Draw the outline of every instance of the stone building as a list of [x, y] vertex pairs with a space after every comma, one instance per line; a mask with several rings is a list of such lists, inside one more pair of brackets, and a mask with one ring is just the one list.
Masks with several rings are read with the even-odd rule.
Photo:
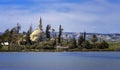
[[34, 42], [39, 42], [44, 40], [45, 38], [46, 37], [44, 31], [43, 33], [42, 24], [42, 19], [40, 18], [39, 24], [37, 29], [33, 31], [30, 35], [30, 40]]

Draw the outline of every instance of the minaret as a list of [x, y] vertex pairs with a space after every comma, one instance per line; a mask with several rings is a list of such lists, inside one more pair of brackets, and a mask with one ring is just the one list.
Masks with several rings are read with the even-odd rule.
[[42, 32], [43, 31], [42, 26], [42, 20], [40, 16], [39, 27], [39, 28]]

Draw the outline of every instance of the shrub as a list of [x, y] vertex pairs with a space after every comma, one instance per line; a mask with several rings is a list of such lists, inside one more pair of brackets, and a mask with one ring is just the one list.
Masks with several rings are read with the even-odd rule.
[[101, 45], [101, 43], [97, 43], [95, 45], [93, 44], [91, 45], [95, 48], [100, 49]]
[[78, 46], [80, 47], [84, 41], [84, 40], [83, 36], [79, 36], [78, 41]]
[[92, 47], [89, 42], [90, 41], [86, 41], [82, 43], [82, 47], [88, 49], [92, 49]]
[[93, 43], [97, 42], [98, 39], [96, 35], [94, 33], [91, 40]]
[[77, 46], [76, 39], [74, 38], [69, 42], [68, 46], [70, 49], [77, 48]]
[[25, 50], [25, 46], [20, 46], [20, 50]]
[[108, 48], [109, 46], [109, 44], [105, 41], [103, 39], [103, 43], [102, 41], [100, 49]]
[[109, 44], [105, 41], [104, 40], [100, 43], [98, 43], [94, 46], [96, 46], [96, 48], [100, 49], [104, 49], [109, 47]]
[[71, 44], [68, 44], [69, 49], [74, 49], [75, 48], [74, 44], [70, 43]]
[[52, 41], [46, 41], [42, 43], [43, 45], [43, 47], [41, 48], [46, 49], [54, 49], [55, 45], [54, 47], [54, 42]]
[[8, 46], [2, 46], [2, 48], [0, 49], [4, 50], [8, 50]]

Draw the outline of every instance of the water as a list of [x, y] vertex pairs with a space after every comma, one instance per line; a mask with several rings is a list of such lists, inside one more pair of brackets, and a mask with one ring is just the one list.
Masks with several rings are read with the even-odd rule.
[[8, 52], [10, 53], [6, 52], [1, 52], [0, 55], [0, 70], [120, 70], [120, 52], [36, 52], [38, 53], [34, 52]]

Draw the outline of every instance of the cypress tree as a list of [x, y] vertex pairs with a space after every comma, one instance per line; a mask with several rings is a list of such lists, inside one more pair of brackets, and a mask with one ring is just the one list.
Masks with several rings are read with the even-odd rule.
[[52, 28], [50, 27], [52, 26], [48, 25], [46, 27], [46, 36], [49, 40], [50, 38], [50, 31], [48, 31]]
[[58, 43], [61, 44], [61, 40], [62, 30], [63, 30], [61, 24], [59, 27], [59, 32], [58, 39]]

